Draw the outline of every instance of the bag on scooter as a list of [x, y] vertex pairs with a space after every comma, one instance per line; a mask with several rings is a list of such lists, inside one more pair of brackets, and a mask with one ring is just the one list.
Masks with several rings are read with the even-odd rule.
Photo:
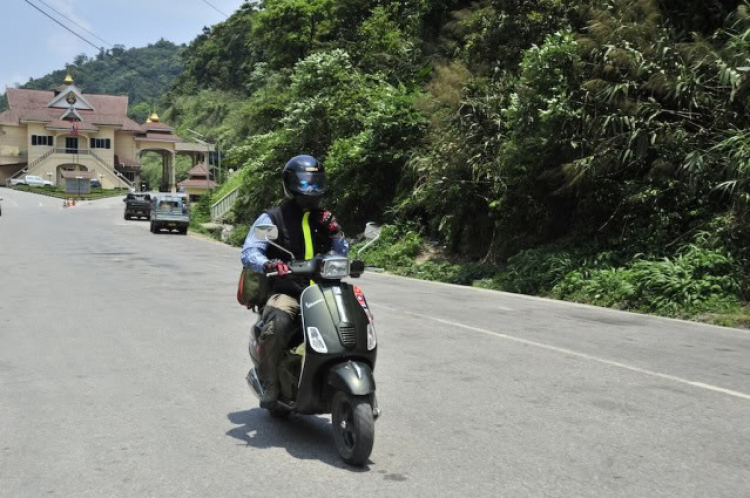
[[249, 309], [259, 308], [263, 306], [270, 296], [271, 288], [270, 281], [264, 274], [255, 272], [250, 268], [243, 268], [239, 280], [237, 294], [237, 299], [239, 304]]

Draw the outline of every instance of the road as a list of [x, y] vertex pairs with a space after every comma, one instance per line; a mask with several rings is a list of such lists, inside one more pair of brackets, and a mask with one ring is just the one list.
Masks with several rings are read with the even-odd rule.
[[0, 189], [4, 201], [0, 224], [0, 498], [77, 497], [372, 497], [750, 497], [750, 333], [525, 297], [371, 274], [360, 280], [375, 314], [379, 335], [378, 394], [383, 416], [378, 422], [371, 463], [363, 469], [346, 468], [335, 454], [328, 417], [296, 417], [286, 422], [272, 420], [259, 409], [246, 384], [248, 331], [255, 316], [237, 306], [234, 295], [239, 269], [239, 250], [194, 237], [149, 234], [147, 222], [123, 221], [120, 199], [99, 200], [64, 210], [58, 200]]

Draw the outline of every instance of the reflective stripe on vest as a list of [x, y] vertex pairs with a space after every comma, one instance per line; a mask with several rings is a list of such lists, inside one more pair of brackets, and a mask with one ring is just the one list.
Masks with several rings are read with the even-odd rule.
[[[314, 256], [314, 250], [310, 226], [309, 221], [310, 213], [309, 211], [304, 213], [302, 221], [302, 229], [304, 237], [305, 253], [305, 260], [311, 260]], [[315, 285], [313, 280], [311, 280], [309, 285]]]

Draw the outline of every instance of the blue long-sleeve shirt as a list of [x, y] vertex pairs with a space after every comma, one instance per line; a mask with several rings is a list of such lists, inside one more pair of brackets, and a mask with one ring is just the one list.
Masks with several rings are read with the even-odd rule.
[[[243, 265], [258, 273], [263, 273], [263, 265], [270, 260], [265, 256], [270, 243], [255, 238], [253, 234], [253, 229], [259, 225], [268, 225], [273, 224], [273, 220], [267, 213], [263, 213], [257, 218], [249, 232], [244, 244], [241, 257]], [[334, 237], [332, 240], [332, 249], [337, 253], [341, 255], [347, 256], [349, 251], [349, 243], [342, 237]]]

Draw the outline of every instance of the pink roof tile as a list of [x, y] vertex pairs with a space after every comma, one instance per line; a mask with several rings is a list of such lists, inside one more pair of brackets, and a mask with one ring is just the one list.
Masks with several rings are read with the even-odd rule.
[[205, 178], [207, 175], [206, 167], [204, 163], [199, 163], [188, 172], [189, 177], [196, 177], [194, 176]]
[[[192, 178], [183, 181], [178, 184], [178, 186], [183, 187], [187, 187], [206, 188], [207, 182], [205, 179]], [[210, 188], [214, 188], [218, 185], [213, 180], [209, 180], [208, 183]]]
[[[47, 91], [16, 89], [7, 89], [7, 95], [10, 109], [0, 114], [0, 122], [15, 123], [23, 121], [38, 121], [48, 123], [55, 122], [64, 114], [65, 110], [60, 108], [47, 108], [48, 103], [55, 97], [55, 92]], [[84, 98], [93, 106], [95, 110], [77, 110], [84, 122], [94, 125], [104, 125], [118, 127], [125, 131], [139, 132], [144, 131], [141, 126], [127, 116], [129, 96], [116, 96], [92, 94], [83, 94]], [[167, 131], [174, 131], [169, 125], [162, 123], [151, 123], [157, 126], [148, 130], [155, 129]]]
[[157, 122], [147, 122], [141, 125], [141, 130], [146, 131], [174, 131], [174, 128], [165, 123]]
[[[46, 124], [46, 129], [57, 129], [72, 130], [73, 128], [74, 122], [70, 121], [61, 120], [57, 119], [50, 122]], [[75, 126], [76, 124], [79, 131], [99, 131], [99, 128], [94, 125], [94, 124], [86, 122], [75, 122]]]
[[181, 141], [180, 137], [173, 134], [168, 133], [148, 132], [148, 133], [136, 135], [136, 140], [143, 139], [155, 141], [173, 142], [177, 142]]

